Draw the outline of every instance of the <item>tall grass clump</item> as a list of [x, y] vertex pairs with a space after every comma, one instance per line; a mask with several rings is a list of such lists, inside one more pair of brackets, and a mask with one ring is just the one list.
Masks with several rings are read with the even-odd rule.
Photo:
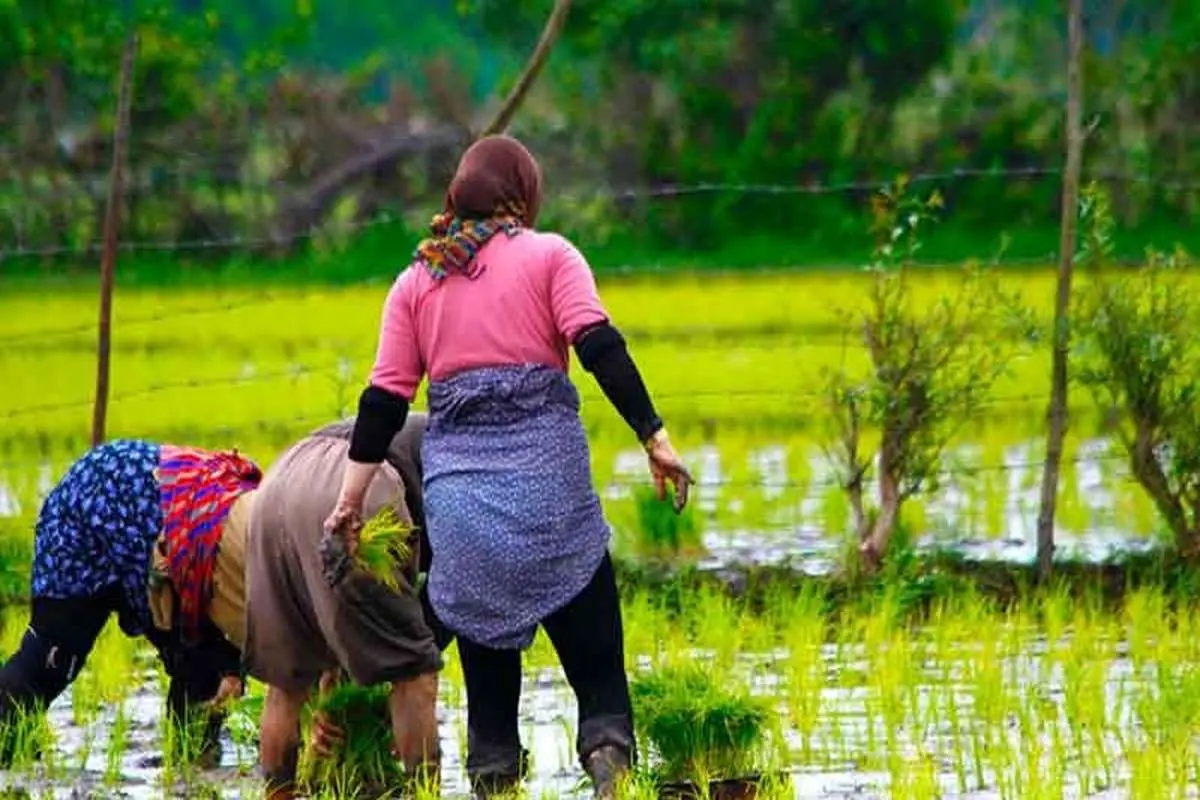
[[754, 777], [761, 772], [768, 756], [769, 737], [777, 723], [769, 701], [751, 695], [745, 686], [728, 685], [732, 678], [723, 676], [692, 662], [660, 668], [631, 681], [631, 694], [639, 735], [651, 744], [661, 763], [652, 772], [660, 782], [706, 784], [712, 780]]

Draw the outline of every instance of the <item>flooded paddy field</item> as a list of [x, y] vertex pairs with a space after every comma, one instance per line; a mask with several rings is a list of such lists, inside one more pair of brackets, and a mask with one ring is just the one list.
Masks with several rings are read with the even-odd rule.
[[[690, 513], [665, 525], [638, 494], [649, 483], [644, 458], [589, 376], [572, 366], [593, 453], [594, 477], [614, 529], [614, 549], [626, 560], [684, 561], [705, 570], [758, 565], [794, 567], [797, 580], [752, 608], [713, 590], [692, 589], [683, 597], [626, 586], [625, 631], [630, 675], [690, 660], [708, 664], [721, 681], [767, 699], [774, 714], [770, 758], [761, 768], [789, 774], [782, 796], [813, 798], [1171, 798], [1196, 796], [1200, 718], [1200, 624], [1194, 601], [1145, 586], [1114, 605], [1048, 588], [1003, 608], [965, 588], [913, 616], [903, 580], [876, 588], [856, 603], [833, 609], [804, 577], [833, 571], [846, 547], [851, 507], [825, 457], [824, 369], [863, 356], [843, 349], [847, 331], [830, 310], [862, 288], [853, 276], [806, 276], [723, 283], [719, 280], [620, 283], [601, 287], [679, 448], [699, 480]], [[352, 411], [373, 353], [384, 285], [340, 290], [206, 293], [135, 291], [117, 295], [110, 434], [201, 446], [237, 447], [265, 466], [303, 434]], [[74, 687], [50, 708], [40, 760], [26, 759], [0, 775], [0, 786], [35, 797], [256, 796], [257, 685], [226, 726], [221, 766], [203, 771], [163, 758], [162, 675], [147, 646], [123, 638], [113, 621]], [[41, 497], [87, 445], [94, 352], [92, 297], [64, 295], [53, 300], [6, 296], [0, 303], [0, 551], [4, 608], [0, 658], [12, 652], [23, 631], [33, 521]], [[1021, 359], [997, 388], [984, 420], [964, 428], [945, 456], [938, 487], [906, 505], [903, 521], [917, 550], [948, 549], [976, 559], [1024, 564], [1033, 559], [1049, 358], [1040, 353]], [[1161, 532], [1153, 507], [1126, 472], [1125, 460], [1111, 445], [1103, 414], [1077, 390], [1060, 488], [1057, 539], [1060, 556], [1092, 561], [1153, 548]], [[590, 795], [574, 754], [575, 704], [547, 641], [540, 636], [527, 658], [521, 729], [534, 758], [527, 793], [541, 798]], [[452, 645], [440, 692], [444, 795], [467, 796], [464, 769], [465, 697]], [[1034, 306], [1052, 296], [1047, 275], [1022, 275]], [[647, 318], [638, 310], [650, 297], [673, 315]], [[656, 753], [643, 740], [642, 756], [652, 764]]]
[[[946, 602], [920, 625], [906, 624], [896, 598], [882, 594], [869, 610], [828, 614], [813, 594], [782, 595], [754, 614], [716, 593], [697, 592], [679, 615], [670, 613], [651, 593], [636, 593], [625, 600], [629, 668], [633, 676], [656, 666], [690, 660], [705, 662], [724, 680], [768, 698], [777, 713], [769, 767], [788, 771], [794, 797], [932, 798], [1195, 797], [1198, 732], [1200, 726], [1200, 627], [1193, 609], [1176, 608], [1155, 590], [1138, 590], [1116, 611], [1050, 591], [1015, 609], [1000, 611], [971, 596]], [[252, 796], [257, 786], [254, 773], [256, 723], [252, 711], [236, 712], [226, 725], [222, 765], [214, 770], [186, 769], [161, 763], [161, 677], [143, 649], [125, 640], [112, 625], [75, 688], [49, 710], [48, 757], [2, 775], [5, 786], [25, 788], [33, 796]], [[526, 791], [537, 797], [590, 796], [572, 752], [575, 706], [546, 640], [541, 636], [526, 657], [526, 680], [522, 703], [522, 736], [534, 759]], [[468, 796], [461, 755], [465, 737], [465, 698], [452, 646], [440, 693], [444, 796]], [[18, 611], [5, 615], [4, 644], [11, 648], [24, 621]]]

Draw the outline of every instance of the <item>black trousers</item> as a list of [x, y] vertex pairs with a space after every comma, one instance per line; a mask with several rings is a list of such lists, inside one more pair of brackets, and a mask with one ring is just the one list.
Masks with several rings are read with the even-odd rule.
[[[578, 703], [578, 734], [576, 747], [581, 763], [599, 746], [611, 745], [625, 752], [632, 762], [636, 757], [632, 710], [624, 664], [623, 633], [619, 599], [611, 560], [607, 554], [590, 583], [567, 605], [541, 622], [555, 650]], [[517, 650], [500, 650], [484, 647], [457, 636], [466, 687], [468, 708], [468, 743], [467, 772], [473, 781], [516, 778], [524, 774], [526, 755], [520, 743], [518, 716], [521, 685], [521, 653]]]
[[[120, 588], [113, 585], [94, 595], [68, 599], [32, 598], [29, 626], [16, 653], [0, 667], [0, 729], [8, 716], [18, 710], [45, 709], [74, 681], [83, 667], [102, 629], [113, 613], [124, 619], [129, 613]], [[213, 697], [223, 676], [240, 672], [240, 653], [214, 629], [206, 629], [198, 643], [186, 645], [178, 633], [150, 632], [146, 636], [156, 648], [170, 679], [166, 709], [178, 719], [183, 719], [190, 706]], [[217, 730], [208, 730], [201, 747], [215, 746]], [[0, 748], [0, 763], [9, 755]]]

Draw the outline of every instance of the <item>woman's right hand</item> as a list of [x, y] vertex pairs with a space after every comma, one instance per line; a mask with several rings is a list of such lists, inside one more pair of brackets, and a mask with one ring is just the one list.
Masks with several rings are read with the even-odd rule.
[[674, 490], [673, 506], [676, 513], [681, 513], [688, 500], [690, 486], [696, 482], [673, 449], [665, 429], [661, 429], [645, 443], [650, 465], [659, 500], [666, 500], [666, 484], [671, 483]]
[[317, 758], [324, 759], [332, 757], [345, 741], [345, 732], [339, 727], [334, 724], [326, 714], [319, 712], [314, 712], [310, 745], [311, 750]]
[[[345, 731], [333, 723], [328, 715], [318, 711], [314, 712], [311, 733], [310, 747], [315, 755], [319, 758], [330, 758], [345, 742]], [[341, 680], [339, 670], [325, 670], [320, 676], [318, 683], [318, 694], [322, 697], [327, 696]]]
[[327, 534], [343, 537], [348, 555], [353, 556], [357, 547], [358, 534], [363, 525], [361, 508], [353, 504], [340, 501], [324, 523], [324, 530]]

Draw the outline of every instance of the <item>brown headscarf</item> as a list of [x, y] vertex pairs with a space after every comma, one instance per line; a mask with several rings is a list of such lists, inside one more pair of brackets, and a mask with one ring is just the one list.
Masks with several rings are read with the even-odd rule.
[[463, 154], [446, 196], [444, 212], [435, 216], [431, 224], [432, 236], [418, 244], [414, 257], [425, 264], [431, 275], [439, 281], [451, 273], [471, 274], [470, 267], [478, 250], [500, 230], [513, 237], [522, 227], [532, 227], [537, 219], [542, 197], [542, 173], [539, 165], [530, 152], [517, 140], [509, 136], [498, 135], [481, 138]]
[[514, 206], [521, 206], [521, 222], [528, 227], [535, 225], [542, 199], [542, 174], [540, 166], [528, 149], [516, 139], [506, 135], [495, 135], [482, 138], [470, 146], [461, 158], [447, 194], [446, 211], [465, 219], [487, 218], [501, 212], [515, 212]]

